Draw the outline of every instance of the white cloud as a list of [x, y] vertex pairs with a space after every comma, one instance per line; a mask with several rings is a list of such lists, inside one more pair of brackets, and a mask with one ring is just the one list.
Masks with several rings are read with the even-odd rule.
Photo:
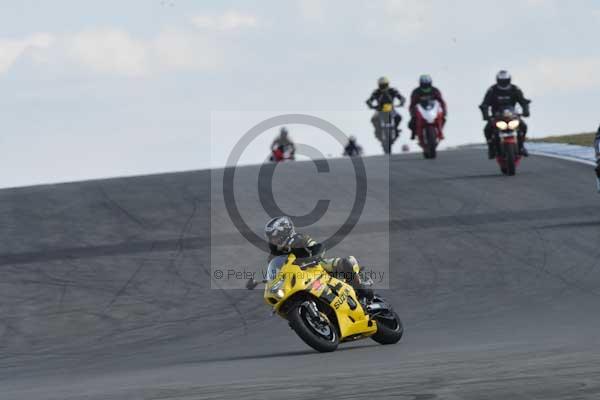
[[185, 69], [210, 69], [219, 65], [219, 53], [214, 45], [207, 37], [194, 32], [172, 29], [167, 29], [159, 32], [155, 38], [145, 39], [135, 38], [125, 31], [110, 28], [80, 33], [69, 39], [70, 47], [70, 53], [78, 63], [95, 72], [140, 77], [166, 71], [175, 71]]
[[113, 28], [105, 28], [107, 29], [90, 30], [78, 33], [68, 38], [68, 52], [75, 61], [95, 72], [120, 74], [134, 76], [140, 76], [148, 73], [148, 45], [142, 41], [134, 38], [127, 32]]
[[220, 15], [211, 15], [205, 14], [192, 17], [192, 22], [197, 28], [210, 30], [227, 31], [237, 30], [247, 28], [253, 28], [258, 26], [258, 20], [254, 15], [241, 13], [236, 11], [228, 11]]
[[35, 52], [37, 50], [45, 49], [51, 46], [54, 41], [54, 37], [52, 35], [45, 33], [38, 33], [26, 37], [22, 39], [0, 39], [0, 73], [6, 72], [16, 61], [20, 56], [29, 51]]
[[27, 54], [29, 62], [37, 64], [50, 64], [63, 70], [67, 67], [78, 67], [95, 74], [137, 77], [144, 77], [163, 72], [194, 69], [198, 70], [214, 68], [219, 65], [221, 54], [214, 37], [199, 32], [174, 29], [166, 29], [157, 33], [156, 37], [144, 38], [136, 37], [126, 31], [112, 27], [108, 27], [61, 35], [42, 33], [15, 39], [0, 39], [0, 74], [7, 72], [20, 57]]
[[521, 80], [527, 81], [534, 89], [537, 94], [547, 93], [555, 91], [561, 91], [565, 92], [586, 89], [595, 89], [600, 88], [600, 76], [597, 72], [600, 68], [600, 57], [589, 57], [574, 59], [543, 58], [531, 63], [523, 68], [515, 70], [515, 75]]
[[219, 53], [211, 43], [203, 37], [199, 35], [177, 30], [167, 30], [160, 33], [155, 41], [153, 49], [157, 58], [158, 65], [163, 69], [200, 69], [213, 68], [219, 64]]

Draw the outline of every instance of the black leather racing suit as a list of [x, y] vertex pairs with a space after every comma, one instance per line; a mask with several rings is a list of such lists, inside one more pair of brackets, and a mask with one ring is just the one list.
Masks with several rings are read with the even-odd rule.
[[362, 147], [358, 145], [355, 141], [348, 141], [348, 144], [345, 146], [343, 155], [352, 157], [353, 156], [358, 156], [362, 155]]
[[[529, 104], [531, 101], [525, 98], [522, 91], [518, 86], [511, 84], [509, 87], [504, 89], [495, 84], [487, 90], [482, 103], [479, 107], [482, 113], [483, 118], [487, 123], [484, 129], [484, 133], [487, 143], [491, 145], [494, 132], [493, 120], [490, 116], [489, 112], [491, 107], [492, 116], [509, 108], [514, 108], [518, 103], [521, 107], [523, 117], [529, 117]], [[525, 139], [528, 127], [522, 119], [519, 128], [519, 133], [518, 138], [520, 151], [523, 151]], [[494, 145], [491, 149], [495, 149]]]
[[295, 153], [295, 145], [293, 141], [291, 141], [289, 137], [285, 137], [285, 138], [280, 135], [280, 136], [276, 137], [272, 143], [271, 145], [271, 149], [274, 150], [280, 147], [283, 152], [289, 148], [291, 150], [292, 154]]

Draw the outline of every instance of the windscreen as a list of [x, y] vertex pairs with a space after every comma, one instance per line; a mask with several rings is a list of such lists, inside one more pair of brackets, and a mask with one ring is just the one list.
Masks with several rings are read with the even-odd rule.
[[287, 260], [287, 255], [282, 255], [274, 258], [269, 262], [267, 270], [267, 277], [266, 279], [270, 281], [270, 280], [274, 279], [277, 274], [282, 267], [286, 264]]

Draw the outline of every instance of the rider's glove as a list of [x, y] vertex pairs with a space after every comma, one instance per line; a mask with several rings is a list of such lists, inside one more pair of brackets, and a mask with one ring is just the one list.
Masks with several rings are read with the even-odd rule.
[[529, 117], [530, 115], [529, 109], [524, 109], [522, 115], [524, 117]]

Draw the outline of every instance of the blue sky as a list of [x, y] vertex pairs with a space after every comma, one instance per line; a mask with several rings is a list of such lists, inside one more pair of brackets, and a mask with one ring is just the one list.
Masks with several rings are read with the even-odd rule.
[[[271, 113], [301, 111], [324, 115], [333, 110], [352, 117], [335, 121], [345, 132], [356, 135], [369, 154], [379, 153], [379, 146], [373, 139], [364, 102], [379, 76], [385, 75], [407, 96], [421, 73], [430, 73], [449, 102], [448, 145], [480, 141], [482, 124], [477, 106], [498, 69], [507, 68], [532, 101], [531, 136], [595, 130], [600, 120], [597, 108], [600, 92], [600, 54], [597, 47], [600, 34], [600, 3], [592, 1], [517, 0], [497, 1], [382, 1], [376, 2], [307, 0], [289, 1], [182, 1], [178, 0], [81, 2], [73, 0], [3, 2], [0, 6], [0, 98], [2, 129], [0, 136], [0, 186], [5, 187], [92, 178], [205, 168], [226, 163], [227, 150], [211, 137], [211, 111], [250, 111]], [[218, 132], [234, 141], [250, 128], [233, 117], [230, 132]], [[312, 140], [313, 134], [293, 126], [292, 135], [297, 141]], [[267, 150], [248, 155], [247, 162], [261, 162]], [[325, 155], [340, 153], [333, 143], [323, 143]]]

